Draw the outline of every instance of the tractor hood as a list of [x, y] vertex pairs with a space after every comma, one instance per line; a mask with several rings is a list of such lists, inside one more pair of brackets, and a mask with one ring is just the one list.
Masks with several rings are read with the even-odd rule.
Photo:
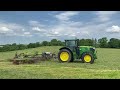
[[95, 47], [91, 46], [78, 46], [81, 48], [91, 48], [95, 49]]
[[92, 46], [80, 46], [78, 47], [85, 48], [85, 47], [88, 48], [96, 48]]
[[79, 46], [80, 51], [85, 51], [83, 52], [92, 51], [94, 53], [96, 51], [95, 47], [91, 46]]

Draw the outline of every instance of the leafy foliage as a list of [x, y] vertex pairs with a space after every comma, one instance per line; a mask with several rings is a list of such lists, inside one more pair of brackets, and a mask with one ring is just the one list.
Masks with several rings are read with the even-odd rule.
[[[41, 42], [31, 43], [27, 44], [29, 45], [21, 44], [15, 44], [17, 43], [3, 45], [1, 46], [0, 44], [0, 52], [13, 51], [17, 50], [21, 50], [30, 48], [34, 48], [44, 46], [64, 46], [65, 44], [66, 43], [56, 39], [53, 39], [49, 42], [50, 41], [43, 41], [40, 43]], [[108, 41], [107, 37], [102, 37], [104, 38], [101, 38], [97, 40], [95, 37], [95, 39], [91, 38], [93, 39], [79, 39], [79, 46], [93, 46], [103, 48], [120, 48], [120, 40], [115, 38], [112, 38]]]

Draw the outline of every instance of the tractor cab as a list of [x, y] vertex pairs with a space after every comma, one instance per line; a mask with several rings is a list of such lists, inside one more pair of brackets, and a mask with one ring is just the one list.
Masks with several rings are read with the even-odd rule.
[[74, 39], [76, 40], [65, 40], [65, 46], [70, 47], [77, 47], [79, 43], [79, 39]]
[[72, 39], [70, 40], [65, 40], [65, 46], [69, 48], [72, 52], [76, 52], [77, 56], [78, 55], [80, 54], [79, 47], [79, 39]]

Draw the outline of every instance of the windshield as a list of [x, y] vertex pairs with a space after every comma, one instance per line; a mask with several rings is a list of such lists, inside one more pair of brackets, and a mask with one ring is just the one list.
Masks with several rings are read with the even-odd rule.
[[66, 41], [66, 46], [76, 46], [75, 41]]

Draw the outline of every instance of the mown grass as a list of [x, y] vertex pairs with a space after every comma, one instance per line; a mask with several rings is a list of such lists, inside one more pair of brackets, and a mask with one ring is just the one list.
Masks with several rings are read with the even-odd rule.
[[[98, 59], [96, 59], [94, 64], [84, 63], [82, 63], [78, 60], [73, 61], [75, 62], [69, 63], [59, 63], [58, 60], [42, 61], [36, 64], [28, 64], [14, 65], [10, 62], [7, 61], [8, 58], [12, 58], [14, 55], [16, 51], [0, 53], [0, 59], [4, 59], [0, 62], [0, 78], [3, 79], [39, 79], [119, 79], [120, 77], [120, 58], [119, 58], [120, 53], [120, 49], [108, 49], [98, 48], [97, 50], [98, 54], [97, 52]], [[18, 51], [19, 53], [22, 52], [31, 52], [37, 51], [41, 52], [46, 51], [56, 52], [57, 53], [60, 47], [58, 46], [56, 47], [43, 47], [26, 50], [22, 50]]]

